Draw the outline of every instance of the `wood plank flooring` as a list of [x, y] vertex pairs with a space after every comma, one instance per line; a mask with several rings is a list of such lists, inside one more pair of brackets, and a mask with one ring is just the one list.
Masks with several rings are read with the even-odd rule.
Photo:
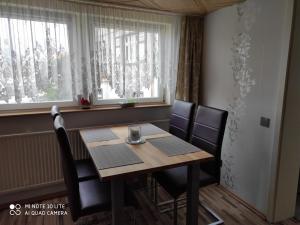
[[[201, 189], [199, 198], [202, 203], [207, 205], [215, 211], [224, 221], [226, 225], [270, 225], [266, 221], [243, 204], [226, 191], [220, 186], [213, 185]], [[148, 194], [145, 189], [139, 189], [135, 194], [139, 203], [142, 208], [135, 210], [136, 218], [136, 225], [167, 225], [172, 223], [171, 213], [167, 213], [161, 214], [151, 201]], [[67, 216], [40, 216], [42, 215], [34, 216], [31, 215], [9, 216], [9, 209], [0, 211], [0, 225], [73, 225], [73, 223], [69, 212]], [[90, 224], [97, 225], [107, 225], [111, 224], [111, 216], [109, 212], [105, 212], [83, 218], [76, 223], [80, 225], [86, 225]], [[203, 225], [213, 221], [200, 207], [199, 212], [199, 225]], [[178, 214], [178, 224], [181, 225], [185, 224], [185, 208], [180, 208]], [[41, 202], [43, 203], [65, 203], [67, 199], [63, 197], [61, 198], [56, 198]], [[300, 222], [295, 219], [291, 219], [275, 225], [300, 225]], [[159, 201], [167, 200], [169, 197], [161, 188], [159, 191]], [[132, 217], [134, 210], [130, 209], [127, 209], [126, 215], [128, 215], [127, 224], [132, 224]]]

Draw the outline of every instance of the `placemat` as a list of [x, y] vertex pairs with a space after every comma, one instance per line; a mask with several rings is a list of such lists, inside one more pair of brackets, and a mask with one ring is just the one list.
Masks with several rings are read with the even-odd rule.
[[142, 124], [140, 125], [141, 127], [141, 135], [144, 136], [154, 135], [157, 134], [165, 133], [167, 132], [157, 127], [152, 124]]
[[200, 149], [178, 138], [174, 136], [167, 136], [169, 137], [165, 137], [155, 138], [147, 140], [149, 142], [158, 149], [164, 153], [168, 156], [173, 156], [187, 154], [189, 153], [201, 151]]
[[85, 141], [90, 143], [91, 142], [96, 142], [107, 141], [115, 139], [116, 139], [120, 138], [114, 134], [111, 130], [112, 129], [106, 128], [102, 128], [98, 129], [94, 129], [86, 130], [83, 132], [82, 131], [82, 135]]
[[100, 169], [105, 169], [123, 166], [142, 163], [144, 162], [125, 144], [115, 144], [117, 145], [98, 146], [94, 148], [93, 148], [89, 151], [96, 165], [97, 169], [102, 170]]

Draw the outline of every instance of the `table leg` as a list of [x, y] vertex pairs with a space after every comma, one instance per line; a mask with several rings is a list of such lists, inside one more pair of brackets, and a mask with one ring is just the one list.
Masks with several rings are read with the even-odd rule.
[[186, 224], [189, 225], [198, 225], [198, 212], [199, 192], [199, 183], [200, 167], [199, 163], [195, 163], [197, 164], [192, 164], [188, 166], [188, 171], [187, 178], [188, 176], [187, 196], [187, 205]]
[[123, 225], [123, 215], [124, 197], [124, 181], [119, 179], [115, 179], [111, 181], [111, 191], [112, 209], [112, 225]]

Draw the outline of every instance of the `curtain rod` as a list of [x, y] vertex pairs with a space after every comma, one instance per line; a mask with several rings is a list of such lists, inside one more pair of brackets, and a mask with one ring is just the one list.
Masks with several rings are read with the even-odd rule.
[[174, 15], [181, 16], [184, 14], [161, 10], [150, 9], [139, 7], [131, 6], [112, 4], [114, 3], [98, 2], [90, 0], [59, 0], [62, 1], [74, 3], [89, 5], [99, 6], [115, 8], [122, 9], [132, 10], [136, 11], [154, 13], [164, 15]]

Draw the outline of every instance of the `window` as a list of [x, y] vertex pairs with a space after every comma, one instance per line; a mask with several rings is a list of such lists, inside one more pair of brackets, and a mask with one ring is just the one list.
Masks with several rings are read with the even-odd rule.
[[43, 102], [72, 101], [72, 88], [70, 64], [70, 60], [68, 34], [67, 24], [52, 22], [46, 22], [22, 19], [0, 18], [0, 104], [45, 103]]
[[160, 63], [161, 59], [160, 46], [160, 37], [159, 32], [152, 31], [151, 29], [148, 30], [138, 31], [134, 29], [124, 29], [104, 27], [96, 27], [94, 32], [95, 59], [95, 79], [94, 79], [96, 90], [98, 100], [127, 99], [157, 99], [161, 97], [160, 89], [161, 79], [161, 72]]
[[134, 102], [147, 102], [160, 101], [172, 99], [171, 93], [174, 93], [174, 82], [177, 72], [179, 37], [180, 17], [125, 10], [66, 2], [54, 0], [52, 1], [27, 1], [23, 4], [14, 5], [9, 3], [1, 5], [0, 10], [0, 110], [11, 109], [48, 107], [54, 103], [62, 106], [77, 105], [78, 98], [82, 97], [87, 98], [92, 95], [95, 104], [104, 104], [117, 103], [127, 99]]

